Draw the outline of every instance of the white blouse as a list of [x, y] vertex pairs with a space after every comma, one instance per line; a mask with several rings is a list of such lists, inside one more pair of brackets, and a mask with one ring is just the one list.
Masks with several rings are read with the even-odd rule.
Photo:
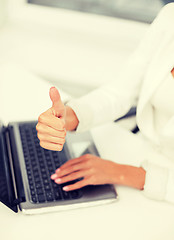
[[152, 97], [151, 102], [153, 108], [154, 130], [155, 128], [156, 137], [159, 141], [159, 145], [161, 152], [162, 152], [170, 158], [174, 158], [174, 147], [173, 136], [171, 140], [171, 129], [172, 128], [168, 129], [167, 124], [170, 120], [174, 114], [174, 78], [170, 72], [167, 77], [163, 82], [157, 89], [155, 93]]
[[165, 154], [172, 157], [172, 163], [169, 168], [158, 164], [153, 164], [152, 159], [142, 159], [142, 165], [146, 172], [146, 179], [143, 193], [150, 198], [161, 200], [165, 200], [174, 203], [174, 168], [173, 164], [174, 156], [174, 133], [174, 96], [172, 95], [174, 91], [174, 80], [170, 72], [174, 64], [174, 30], [171, 26], [174, 22], [174, 3], [165, 5], [151, 25], [144, 39], [135, 52], [125, 65], [125, 70], [118, 75], [118, 80], [114, 82], [95, 90], [87, 95], [77, 99], [72, 99], [68, 104], [75, 112], [79, 120], [77, 131], [83, 131], [100, 124], [122, 117], [136, 101], [137, 103], [137, 111], [136, 120], [142, 134], [146, 136], [150, 140], [155, 141], [157, 139], [162, 150]]

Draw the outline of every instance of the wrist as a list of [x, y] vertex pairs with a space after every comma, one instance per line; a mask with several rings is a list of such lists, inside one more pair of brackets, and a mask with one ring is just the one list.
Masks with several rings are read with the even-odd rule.
[[71, 107], [67, 106], [65, 106], [66, 111], [65, 122], [65, 127], [67, 131], [72, 131], [76, 129], [79, 123], [79, 121], [75, 113]]
[[120, 172], [119, 179], [116, 181], [119, 181], [119, 184], [135, 188], [141, 190], [145, 189], [144, 188], [145, 180], [146, 171], [141, 167], [137, 167], [126, 165], [120, 165]]

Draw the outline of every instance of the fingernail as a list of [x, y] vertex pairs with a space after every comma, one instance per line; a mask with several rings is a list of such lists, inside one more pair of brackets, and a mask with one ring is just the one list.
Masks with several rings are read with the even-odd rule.
[[56, 88], [54, 86], [50, 88], [50, 90]]
[[61, 181], [61, 179], [59, 178], [55, 180], [56, 183], [60, 183]]
[[69, 190], [69, 188], [70, 187], [66, 186], [64, 187], [63, 188], [64, 192], [65, 191]]
[[52, 178], [54, 180], [57, 176], [57, 174], [52, 174], [51, 176], [51, 180]]
[[60, 171], [59, 167], [56, 171], [56, 172], [60, 172]]

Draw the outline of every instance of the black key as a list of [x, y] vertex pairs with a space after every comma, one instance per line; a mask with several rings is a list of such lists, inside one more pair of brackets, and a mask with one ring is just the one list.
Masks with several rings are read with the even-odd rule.
[[60, 195], [59, 191], [55, 191], [54, 194], [55, 200], [59, 200], [62, 199], [61, 194]]
[[36, 183], [40, 183], [41, 181], [39, 177], [38, 176], [34, 178], [34, 179]]
[[42, 183], [36, 183], [35, 187], [36, 185], [36, 189], [38, 189], [42, 187], [41, 184]]
[[33, 173], [34, 177], [37, 177], [39, 175], [39, 171], [38, 170], [34, 170]]
[[72, 199], [77, 199], [81, 197], [82, 195], [82, 191], [78, 190], [72, 190], [74, 191], [70, 191], [69, 193]]
[[31, 159], [31, 163], [32, 167], [36, 166], [37, 165], [36, 161]]
[[[52, 162], [50, 161], [51, 160], [47, 161], [47, 165], [50, 166], [52, 166]], [[45, 159], [47, 160], [47, 158]], [[49, 159], [50, 159], [50, 158], [49, 157]]]
[[55, 165], [56, 168], [58, 168], [62, 165], [61, 164], [56, 162]]
[[30, 164], [28, 163], [26, 163], [26, 169], [28, 170], [32, 169], [30, 167]]
[[42, 173], [42, 179], [48, 179], [48, 177], [46, 173]]
[[46, 173], [46, 172], [45, 168], [41, 168], [41, 172], [42, 174], [45, 173]]
[[37, 155], [40, 160], [42, 160], [42, 152], [41, 154], [38, 150]]
[[36, 165], [32, 167], [33, 172], [38, 172], [38, 166]]
[[37, 194], [39, 195], [43, 194], [43, 192], [42, 188], [38, 188], [40, 189], [37, 189]]
[[32, 184], [30, 184], [30, 190], [33, 190], [34, 189], [34, 185]]
[[51, 170], [53, 171], [49, 171], [49, 176], [50, 176], [55, 173], [55, 170]]
[[34, 196], [36, 195], [34, 190], [31, 190], [31, 195]]
[[70, 199], [70, 195], [69, 192], [63, 191], [62, 190], [63, 198], [67, 200], [68, 199]]
[[45, 190], [50, 190], [50, 188], [51, 190], [50, 185], [44, 185]]
[[29, 179], [29, 184], [32, 185], [33, 185], [33, 183], [32, 179]]
[[53, 196], [51, 192], [47, 192], [46, 195], [47, 202], [48, 201], [53, 201]]
[[32, 176], [28, 174], [28, 179], [31, 180], [32, 180]]
[[27, 172], [28, 176], [31, 175], [31, 170], [28, 170]]
[[52, 184], [53, 188], [58, 189], [59, 187], [59, 185], [54, 182], [52, 182]]
[[41, 202], [45, 202], [45, 197], [42, 193], [41, 195], [38, 195], [38, 200], [41, 204]]
[[32, 202], [37, 203], [37, 198], [34, 196], [32, 196]]
[[52, 166], [50, 166], [52, 167], [48, 166], [49, 172], [53, 172], [54, 170]]
[[43, 181], [44, 185], [45, 185], [49, 184], [49, 180], [48, 179], [44, 179]]
[[45, 168], [45, 164], [42, 162], [39, 163], [40, 168], [46, 169]]

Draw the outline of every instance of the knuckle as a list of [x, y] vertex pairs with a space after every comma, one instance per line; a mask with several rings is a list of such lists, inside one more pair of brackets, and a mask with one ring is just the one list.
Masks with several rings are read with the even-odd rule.
[[44, 147], [44, 145], [43, 141], [40, 141], [40, 146], [43, 147]]
[[65, 139], [59, 138], [59, 136], [56, 140], [57, 143], [63, 146], [65, 142]]
[[88, 167], [91, 167], [92, 164], [91, 159], [86, 159], [86, 161], [85, 162]]
[[67, 131], [64, 131], [63, 136], [65, 138], [67, 133], [65, 132]]
[[74, 179], [78, 178], [78, 172], [77, 174], [76, 172], [72, 174], [72, 178]]
[[58, 145], [57, 150], [60, 151], [63, 149], [63, 145]]
[[38, 120], [39, 122], [43, 122], [45, 119], [45, 114], [43, 113], [39, 116]]
[[37, 133], [39, 130], [39, 123], [37, 123], [36, 128]]
[[90, 154], [85, 154], [84, 157], [86, 160], [90, 160], [91, 156]]
[[79, 188], [84, 187], [86, 184], [87, 186], [87, 181], [86, 180], [82, 180], [84, 181], [79, 182]]
[[91, 184], [95, 183], [96, 178], [94, 177], [96, 176], [92, 175], [88, 178], [89, 183]]
[[38, 139], [43, 141], [44, 139], [43, 135], [38, 132], [37, 135]]
[[89, 171], [91, 175], [92, 176], [95, 172], [94, 166], [93, 168], [92, 166], [89, 170]]
[[64, 144], [65, 143], [65, 139], [62, 139], [62, 144]]
[[40, 134], [38, 132], [37, 135], [38, 139], [41, 139]]
[[77, 189], [82, 187], [84, 185], [82, 183], [78, 182], [72, 185], [73, 190], [74, 189]]
[[39, 123], [41, 120], [41, 115], [39, 115], [38, 120]]
[[[74, 165], [69, 168], [70, 172], [74, 172], [76, 169], [76, 166]], [[74, 174], [75, 174], [76, 173], [74, 173]]]

